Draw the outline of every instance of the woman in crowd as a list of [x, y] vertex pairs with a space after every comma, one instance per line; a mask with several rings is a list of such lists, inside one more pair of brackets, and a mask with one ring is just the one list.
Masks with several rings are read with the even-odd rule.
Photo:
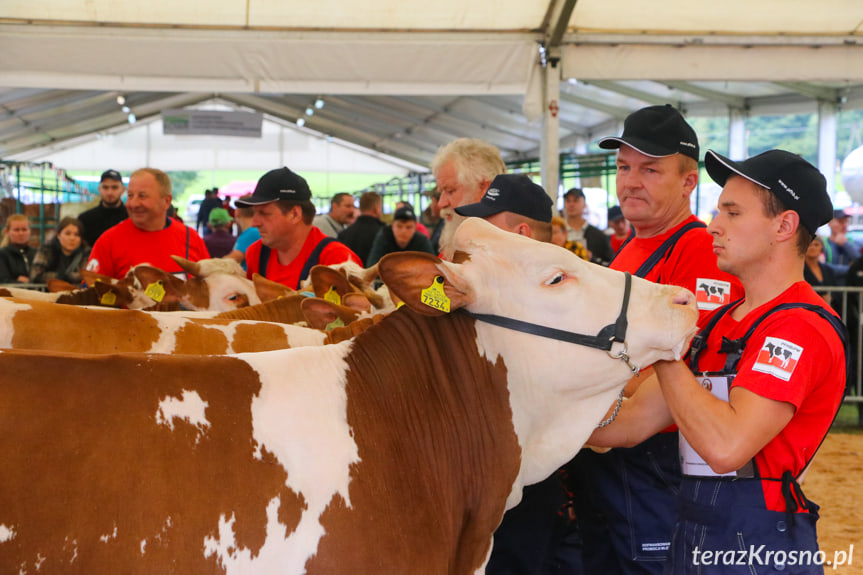
[[9, 283], [30, 283], [30, 268], [37, 250], [29, 245], [30, 233], [29, 221], [27, 216], [20, 214], [13, 214], [8, 217], [5, 224], [3, 237], [0, 243], [0, 284]]
[[[834, 286], [838, 285], [837, 278], [833, 269], [828, 265], [821, 263], [821, 258], [824, 248], [824, 240], [820, 237], [816, 235], [812, 240], [805, 255], [804, 280], [814, 287], [825, 286]], [[821, 294], [828, 303], [832, 300], [830, 292]]]
[[552, 238], [551, 243], [562, 247], [574, 253], [583, 259], [590, 261], [590, 257], [589, 253], [586, 249], [580, 242], [568, 240], [568, 232], [565, 220], [559, 216], [553, 216], [551, 221], [552, 225]]
[[55, 237], [39, 249], [32, 263], [30, 278], [33, 283], [44, 283], [51, 279], [59, 279], [76, 285], [82, 282], [80, 271], [81, 267], [85, 266], [91, 249], [83, 242], [83, 224], [75, 217], [65, 217], [60, 222], [57, 228]]

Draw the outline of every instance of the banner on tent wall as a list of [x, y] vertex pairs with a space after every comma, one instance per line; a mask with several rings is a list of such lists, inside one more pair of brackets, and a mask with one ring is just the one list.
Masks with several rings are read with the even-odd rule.
[[258, 138], [262, 138], [262, 129], [263, 113], [235, 111], [169, 109], [162, 112], [163, 130], [164, 135], [205, 135], [234, 136]]

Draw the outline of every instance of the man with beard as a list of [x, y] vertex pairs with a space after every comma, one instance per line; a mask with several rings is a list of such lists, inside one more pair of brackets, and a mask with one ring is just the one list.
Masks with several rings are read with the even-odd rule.
[[446, 221], [441, 235], [440, 244], [441, 252], [446, 253], [456, 230], [464, 218], [455, 213], [455, 208], [468, 204], [479, 202], [485, 192], [495, 177], [507, 171], [498, 148], [482, 140], [469, 138], [460, 138], [440, 148], [432, 161], [431, 168], [435, 177], [440, 198], [438, 202], [441, 217]]
[[88, 246], [93, 246], [98, 238], [108, 229], [126, 219], [128, 215], [126, 207], [120, 199], [125, 191], [121, 175], [118, 171], [111, 169], [102, 173], [98, 190], [101, 199], [99, 205], [80, 214], [78, 218], [84, 227], [84, 240]]

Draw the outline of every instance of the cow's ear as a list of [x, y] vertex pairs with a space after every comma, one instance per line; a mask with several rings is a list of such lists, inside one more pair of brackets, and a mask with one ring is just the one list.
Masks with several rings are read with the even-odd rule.
[[316, 265], [311, 268], [310, 275], [313, 290], [316, 297], [323, 298], [332, 288], [341, 296], [350, 292], [356, 291], [355, 287], [351, 286], [347, 278], [341, 271], [322, 265]]
[[381, 279], [400, 300], [417, 312], [427, 315], [440, 315], [467, 305], [472, 299], [469, 292], [458, 280], [457, 271], [459, 265], [443, 262], [435, 256], [421, 252], [397, 252], [385, 256], [379, 261], [378, 266]]
[[298, 292], [289, 287], [274, 281], [268, 279], [255, 272], [252, 278], [256, 293], [263, 304], [275, 300], [281, 297], [285, 297], [294, 295]]
[[351, 309], [320, 298], [304, 298], [301, 303], [301, 308], [306, 319], [310, 327], [321, 330], [326, 330], [328, 326], [339, 320], [341, 326], [348, 325], [357, 319], [358, 313]]
[[80, 271], [82, 278], [88, 287], [92, 287], [98, 282], [112, 283], [116, 283], [116, 280], [108, 276], [101, 274], [82, 268]]

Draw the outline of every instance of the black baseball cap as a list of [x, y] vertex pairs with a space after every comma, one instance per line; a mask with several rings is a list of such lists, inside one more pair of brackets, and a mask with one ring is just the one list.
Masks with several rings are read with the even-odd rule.
[[731, 175], [739, 175], [756, 184], [771, 191], [785, 207], [798, 213], [802, 225], [814, 235], [817, 229], [831, 220], [834, 216], [833, 206], [826, 189], [826, 179], [817, 168], [797, 154], [778, 149], [764, 152], [740, 162], [735, 162], [711, 150], [706, 151], [705, 166], [710, 177], [717, 183], [723, 186]]
[[605, 149], [618, 149], [623, 143], [645, 155], [653, 157], [664, 157], [679, 153], [698, 160], [699, 156], [699, 145], [694, 129], [688, 124], [679, 111], [669, 104], [645, 107], [632, 113], [625, 119], [623, 133], [620, 137], [605, 137], [598, 142], [599, 147]]
[[835, 209], [833, 212], [833, 219], [845, 219], [849, 217], [851, 217], [843, 210], [839, 209]]
[[416, 216], [412, 208], [408, 206], [403, 206], [396, 209], [394, 213], [393, 220], [405, 220], [416, 221]]
[[235, 205], [239, 207], [246, 207], [266, 204], [280, 200], [311, 201], [311, 192], [306, 180], [286, 167], [268, 171], [259, 179], [252, 195], [242, 200], [236, 200]]
[[609, 208], [607, 212], [607, 221], [610, 222], [614, 221], [618, 219], [624, 218], [621, 207], [618, 204]]
[[122, 183], [122, 175], [118, 171], [111, 169], [105, 171], [101, 174], [100, 183], [107, 179], [112, 179], [118, 181]]
[[547, 223], [551, 221], [553, 202], [542, 187], [535, 183], [527, 176], [523, 174], [503, 174], [495, 177], [479, 202], [455, 208], [456, 213], [466, 217], [476, 217], [485, 218], [506, 211], [515, 213], [529, 218]]

